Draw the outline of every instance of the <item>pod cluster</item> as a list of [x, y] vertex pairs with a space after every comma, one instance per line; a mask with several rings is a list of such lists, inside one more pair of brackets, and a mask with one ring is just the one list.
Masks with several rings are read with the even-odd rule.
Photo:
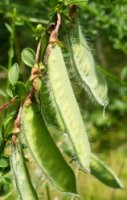
[[[78, 168], [87, 173], [91, 173], [100, 180], [110, 186], [120, 188], [121, 184], [114, 174], [106, 168], [106, 174], [102, 178], [101, 173], [98, 177], [98, 174], [105, 170], [104, 166], [95, 156], [91, 154], [90, 145], [85, 126], [75, 95], [75, 91], [73, 90], [64, 59], [61, 48], [57, 42], [53, 42], [50, 46], [50, 50], [47, 57], [46, 56], [47, 61], [43, 70], [44, 74], [40, 72], [34, 77], [33, 81], [34, 93], [28, 104], [24, 103], [21, 115], [21, 126], [19, 135], [23, 136], [18, 138], [18, 142], [12, 144], [11, 156], [10, 157], [11, 166], [15, 179], [20, 198], [21, 200], [30, 199], [32, 200], [39, 199], [35, 191], [36, 190], [31, 182], [24, 155], [21, 144], [22, 142], [22, 137], [24, 137], [30, 151], [35, 161], [54, 186], [61, 191], [72, 194], [77, 195], [76, 182], [76, 177], [71, 165], [65, 158], [62, 153], [62, 149], [66, 151], [65, 149], [71, 149], [71, 153], [67, 153], [71, 159], [73, 158]], [[107, 91], [107, 86], [103, 77], [97, 72], [92, 55], [78, 23], [76, 23], [76, 27], [71, 30], [71, 35], [69, 32], [69, 43], [68, 47], [70, 51], [72, 67], [77, 75], [78, 79], [81, 83], [81, 86], [85, 87], [100, 105], [106, 106], [108, 102]], [[57, 143], [53, 136], [53, 131], [55, 130], [56, 137], [60, 138], [65, 133], [67, 136], [65, 143], [66, 148], [58, 148]], [[108, 184], [108, 179], [110, 180], [111, 184]], [[37, 68], [41, 71], [38, 64]], [[61, 139], [62, 143], [65, 140]]]

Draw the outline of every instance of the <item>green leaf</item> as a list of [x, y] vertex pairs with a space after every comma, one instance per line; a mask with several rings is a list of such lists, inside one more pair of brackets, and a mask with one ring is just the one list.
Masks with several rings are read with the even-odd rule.
[[22, 50], [21, 57], [23, 61], [27, 66], [32, 67], [33, 67], [35, 58], [35, 54], [33, 50], [30, 48], [26, 48]]
[[0, 89], [0, 96], [3, 97], [7, 97], [6, 93], [4, 93], [6, 92]]
[[88, 0], [84, 1], [86, 0], [66, 0], [64, 1], [65, 5], [75, 4], [80, 5], [81, 5], [88, 2], [86, 1]]
[[25, 97], [26, 95], [27, 90], [26, 89], [25, 85], [21, 82], [17, 82], [15, 86], [16, 95], [19, 95], [21, 97]]
[[5, 71], [6, 73], [7, 71], [7, 69], [3, 66], [0, 65], [0, 69]]
[[30, 80], [28, 80], [25, 85], [27, 91], [29, 91], [32, 85], [32, 81]]
[[41, 32], [41, 35], [44, 30], [44, 26], [43, 28], [42, 24], [38, 24], [36, 28], [36, 31], [39, 35]]
[[120, 76], [122, 81], [125, 81], [127, 77], [127, 67], [124, 67], [121, 72]]
[[4, 125], [4, 137], [6, 137], [10, 134], [12, 134], [13, 125], [15, 116], [16, 112], [15, 114], [16, 111], [12, 112], [14, 113], [9, 113], [6, 117], [5, 119], [4, 117], [3, 127]]
[[18, 79], [19, 75], [19, 66], [16, 62], [9, 70], [8, 75], [9, 80], [12, 85], [15, 85]]
[[[10, 174], [6, 174], [5, 176], [3, 175], [0, 179], [0, 186], [1, 194], [2, 198], [3, 196], [8, 194], [12, 188], [13, 187], [12, 182], [11, 180], [13, 179], [9, 179], [11, 178], [7, 176]], [[2, 199], [4, 199], [3, 197]]]
[[7, 29], [11, 34], [12, 32], [12, 28], [9, 24], [5, 23], [5, 25]]
[[19, 200], [17, 191], [14, 189], [11, 190], [11, 191], [4, 195], [4, 200], [11, 200], [9, 199], [14, 200]]
[[91, 165], [90, 163], [91, 170], [91, 174], [94, 176], [98, 179], [105, 184], [110, 187], [117, 188], [121, 188], [122, 190], [123, 186], [121, 182], [115, 173], [101, 160], [93, 154], [91, 154]]
[[57, 5], [58, 1], [59, 0], [49, 0], [48, 2], [50, 7], [52, 8], [53, 7]]
[[9, 166], [9, 161], [7, 157], [1, 156], [0, 159], [0, 168], [5, 168]]
[[6, 91], [8, 96], [12, 98], [14, 97], [12, 90], [8, 88], [7, 91]]

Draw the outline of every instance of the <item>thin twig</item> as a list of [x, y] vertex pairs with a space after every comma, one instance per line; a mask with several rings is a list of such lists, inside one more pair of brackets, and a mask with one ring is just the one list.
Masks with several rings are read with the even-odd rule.
[[17, 140], [16, 142], [17, 136], [17, 135], [20, 131], [21, 120], [22, 108], [23, 108], [22, 105], [21, 105], [18, 111], [17, 117], [16, 118], [14, 122], [14, 126], [12, 132], [13, 133], [12, 140], [13, 144], [16, 144]]
[[34, 65], [35, 63], [35, 65], [38, 64], [39, 60], [40, 53], [41, 47], [41, 42], [42, 38], [41, 38], [38, 43], [36, 52], [35, 61]]
[[[31, 71], [30, 81], [31, 79], [34, 83], [34, 79], [37, 78], [38, 78], [38, 77], [41, 72], [39, 67], [38, 66], [40, 53], [41, 47], [42, 38], [41, 38], [38, 43], [37, 46], [36, 52], [34, 65]], [[17, 117], [16, 118], [14, 122], [14, 127], [12, 133], [13, 133], [12, 140], [13, 144], [16, 144], [17, 140], [15, 139], [17, 139], [17, 135], [20, 131], [21, 119], [21, 115], [23, 107], [24, 106], [20, 106]], [[23, 105], [25, 106], [29, 106], [32, 102], [33, 95], [35, 91], [35, 89], [33, 85], [32, 86], [27, 96]], [[32, 78], [33, 77], [35, 78]]]
[[24, 103], [24, 104], [27, 108], [32, 102], [32, 98], [34, 93], [34, 89], [32, 85], [32, 88], [30, 90], [29, 94], [28, 94]]
[[16, 98], [11, 99], [9, 102], [8, 102], [0, 106], [0, 111], [4, 110], [6, 108], [16, 101]]
[[61, 24], [61, 17], [59, 13], [57, 13], [57, 22], [55, 27], [53, 31], [51, 32], [49, 40], [49, 43], [47, 47], [46, 52], [44, 59], [44, 63], [47, 64], [47, 61], [51, 51], [52, 47], [54, 44], [55, 43], [58, 41], [58, 34], [59, 28]]
[[15, 134], [18, 132], [15, 130], [19, 129], [20, 125], [20, 122], [22, 110], [22, 106], [20, 106], [17, 116], [14, 122], [14, 128], [12, 132]]
[[51, 33], [49, 41], [49, 43], [53, 43], [57, 41], [58, 39], [58, 33], [61, 22], [61, 17], [59, 13], [57, 13], [57, 22], [55, 28]]

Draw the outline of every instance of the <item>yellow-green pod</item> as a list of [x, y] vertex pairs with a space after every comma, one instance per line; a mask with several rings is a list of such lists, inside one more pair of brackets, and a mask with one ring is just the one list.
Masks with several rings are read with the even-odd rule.
[[96, 156], [93, 154], [91, 154], [91, 166], [90, 164], [91, 170], [91, 174], [94, 176], [99, 180], [105, 184], [110, 187], [122, 189], [123, 187], [122, 183], [121, 182], [115, 173], [101, 160]]
[[54, 96], [57, 107], [64, 124], [66, 130], [72, 143], [77, 156], [77, 159], [80, 165], [85, 171], [89, 171], [90, 157], [90, 147], [83, 120], [75, 97], [72, 88], [67, 72], [60, 47], [56, 44], [57, 45], [53, 46], [48, 59], [48, 77], [51, 89]]
[[95, 101], [101, 105], [105, 107], [108, 103], [107, 89], [107, 85], [105, 80], [101, 73], [98, 72], [96, 68], [93, 56], [92, 55], [89, 47], [82, 33], [81, 28], [78, 23], [79, 22], [76, 22], [70, 32], [69, 39], [70, 45], [71, 55], [73, 62], [72, 68], [73, 66], [75, 71], [78, 78], [78, 79], [81, 84], [86, 90], [88, 92], [89, 96], [94, 97]]
[[35, 103], [33, 103], [28, 107], [24, 106], [22, 116], [22, 124], [23, 132], [24, 132], [30, 149], [35, 159], [44, 172], [47, 176], [55, 185], [58, 189], [62, 191], [76, 194], [76, 183], [74, 174], [72, 170], [68, 164], [67, 164], [59, 150], [53, 141], [45, 125], [45, 123]]
[[11, 149], [10, 162], [12, 171], [14, 175], [15, 180], [19, 195], [21, 200], [38, 200], [38, 196], [37, 195], [30, 179], [29, 173], [25, 163], [25, 159], [23, 153], [23, 151], [21, 147], [20, 143], [16, 143], [18, 144], [13, 144], [11, 145]]
[[[122, 183], [121, 182], [119, 178], [113, 170], [108, 166], [100, 159], [92, 153], [91, 154], [91, 160], [90, 164], [91, 174], [92, 175], [104, 184], [110, 187], [118, 189], [122, 189], [124, 188]], [[60, 143], [59, 147], [61, 150], [63, 152], [72, 159], [76, 162], [76, 157], [75, 152], [71, 143], [67, 135], [68, 134], [59, 134], [57, 138], [57, 142]]]
[[47, 73], [44, 78], [43, 76], [41, 79], [41, 85], [40, 90], [39, 90], [37, 95], [35, 96], [37, 96], [39, 101], [40, 107], [41, 112], [44, 118], [46, 123], [51, 126], [52, 126], [57, 129], [59, 130], [63, 130], [63, 132], [65, 128], [64, 127], [63, 122], [60, 116], [60, 114], [57, 108], [56, 104], [52, 91], [51, 92], [50, 87], [47, 77]]

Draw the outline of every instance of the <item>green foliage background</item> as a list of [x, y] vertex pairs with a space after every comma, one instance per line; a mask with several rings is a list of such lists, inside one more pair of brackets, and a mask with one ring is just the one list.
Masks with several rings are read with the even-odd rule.
[[[78, 13], [79, 13], [81, 21], [80, 22], [83, 27], [84, 32], [95, 57], [96, 62], [100, 70], [106, 77], [109, 90], [109, 104], [106, 110], [105, 116], [103, 118], [103, 111], [101, 107], [92, 104], [84, 91], [78, 91], [79, 99], [83, 114], [85, 120], [91, 143], [92, 149], [111, 166], [121, 179], [126, 187], [127, 185], [127, 172], [126, 168], [127, 164], [126, 156], [127, 152], [127, 128], [126, 124], [127, 120], [127, 13], [127, 0], [91, 0], [86, 3], [79, 5]], [[52, 16], [53, 8], [56, 4], [57, 1], [37, 0], [30, 0], [26, 1], [22, 0], [0, 0], [0, 27], [1, 25], [0, 34], [0, 105], [6, 101], [5, 93], [1, 92], [6, 88], [7, 82], [7, 75], [6, 68], [10, 67], [13, 63], [18, 62], [20, 66], [20, 80], [22, 81], [28, 79], [29, 69], [25, 68], [20, 56], [22, 48], [29, 47], [35, 49], [36, 45], [36, 25], [39, 23], [45, 27]], [[122, 191], [116, 191], [105, 186], [93, 178], [88, 177], [88, 175], [84, 175], [80, 171], [79, 188], [79, 192], [83, 195], [85, 200], [110, 200], [125, 200], [127, 191], [126, 189]], [[0, 178], [0, 191], [1, 187], [2, 180]], [[2, 120], [2, 113], [0, 113], [0, 120]], [[56, 194], [52, 193], [52, 200]]]

